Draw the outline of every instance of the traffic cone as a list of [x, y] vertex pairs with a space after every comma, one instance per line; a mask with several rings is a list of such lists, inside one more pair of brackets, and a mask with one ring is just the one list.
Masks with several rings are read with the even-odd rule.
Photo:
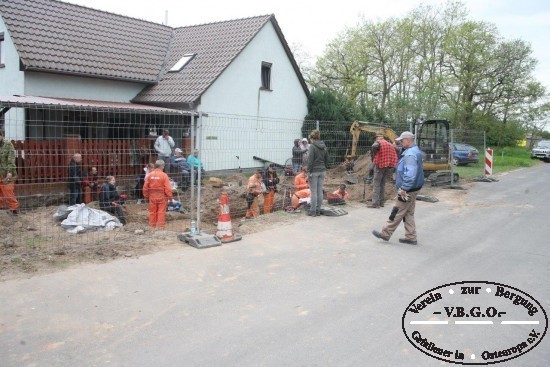
[[218, 222], [216, 235], [222, 243], [234, 242], [242, 239], [241, 235], [233, 233], [229, 207], [228, 203], [227, 192], [223, 191], [220, 203], [219, 218]]

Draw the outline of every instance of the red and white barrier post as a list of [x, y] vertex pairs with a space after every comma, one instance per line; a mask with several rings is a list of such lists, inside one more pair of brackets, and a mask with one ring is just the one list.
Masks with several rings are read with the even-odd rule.
[[493, 169], [493, 151], [491, 148], [487, 148], [485, 152], [485, 169], [484, 174], [485, 176], [490, 175], [488, 176], [492, 175]]

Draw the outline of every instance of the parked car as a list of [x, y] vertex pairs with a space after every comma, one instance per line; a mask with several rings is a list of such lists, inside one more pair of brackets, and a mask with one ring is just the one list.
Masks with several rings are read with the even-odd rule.
[[474, 147], [470, 145], [462, 143], [453, 143], [449, 145], [452, 152], [452, 163], [455, 165], [465, 165], [471, 163], [478, 163], [479, 160], [478, 155], [478, 150]]
[[539, 142], [538, 142], [535, 148], [532, 149], [531, 156], [532, 159], [541, 159], [545, 161], [546, 162], [550, 162], [550, 140], [543, 140]]

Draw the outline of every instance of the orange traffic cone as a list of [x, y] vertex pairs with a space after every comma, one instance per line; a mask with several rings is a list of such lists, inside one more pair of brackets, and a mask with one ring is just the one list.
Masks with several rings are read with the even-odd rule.
[[234, 242], [242, 239], [242, 236], [233, 232], [231, 219], [227, 196], [227, 192], [223, 191], [220, 203], [219, 218], [217, 228], [216, 237], [218, 237], [222, 243]]

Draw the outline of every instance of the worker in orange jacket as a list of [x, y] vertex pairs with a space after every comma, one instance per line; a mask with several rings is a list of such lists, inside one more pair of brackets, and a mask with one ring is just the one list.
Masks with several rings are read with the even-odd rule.
[[292, 205], [295, 209], [299, 207], [301, 199], [306, 199], [311, 197], [311, 192], [309, 188], [309, 185], [307, 177], [307, 168], [305, 165], [301, 167], [301, 172], [295, 176], [294, 185], [296, 190], [291, 199]]
[[3, 200], [5, 200], [11, 215], [17, 215], [17, 211], [19, 204], [14, 193], [15, 181], [17, 177], [17, 173], [15, 161], [15, 150], [12, 143], [8, 140], [5, 140], [4, 132], [0, 129], [0, 210], [3, 206]]
[[262, 194], [262, 170], [259, 170], [249, 178], [247, 185], [247, 200], [248, 208], [244, 219], [254, 219], [258, 217], [260, 213], [259, 207], [258, 200], [259, 195]]
[[343, 200], [349, 200], [349, 194], [347, 190], [346, 189], [346, 185], [344, 184], [340, 184], [339, 189], [335, 190], [333, 193], [333, 194]]
[[153, 228], [157, 227], [160, 228], [165, 228], [165, 215], [168, 203], [168, 202], [172, 200], [172, 190], [169, 179], [166, 173], [163, 172], [165, 164], [164, 160], [157, 160], [155, 163], [155, 169], [146, 177], [143, 189], [143, 193], [144, 197], [149, 199], [149, 225]]
[[301, 167], [301, 172], [297, 175], [295, 177], [294, 183], [295, 189], [296, 191], [300, 191], [305, 189], [309, 189], [309, 185], [307, 177], [307, 169], [306, 165]]

